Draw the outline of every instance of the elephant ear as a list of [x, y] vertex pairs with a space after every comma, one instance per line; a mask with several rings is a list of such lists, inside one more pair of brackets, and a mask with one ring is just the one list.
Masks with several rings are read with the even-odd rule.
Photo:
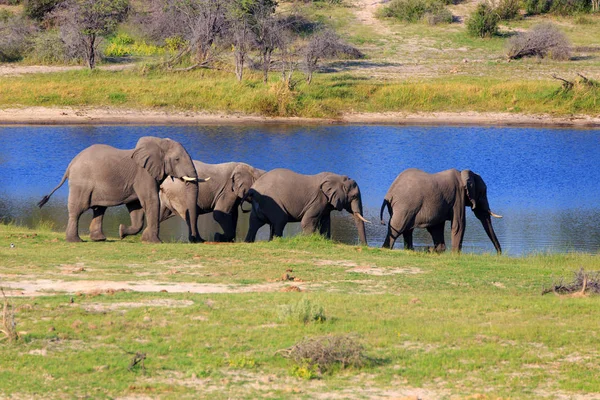
[[471, 203], [472, 209], [476, 209], [476, 189], [475, 174], [470, 170], [463, 170], [461, 173], [462, 182], [465, 189], [465, 193], [467, 197]]
[[254, 178], [252, 174], [248, 165], [241, 164], [236, 166], [232, 173], [230, 177], [231, 185], [231, 189], [238, 197], [243, 198], [254, 182]]
[[144, 137], [139, 140], [131, 157], [139, 166], [143, 168], [154, 178], [158, 181], [162, 181], [165, 177], [165, 163], [164, 165], [165, 156], [164, 151], [161, 145], [162, 139], [151, 137]]
[[321, 186], [321, 190], [325, 195], [328, 201], [336, 210], [341, 211], [344, 207], [347, 202], [347, 194], [344, 187], [342, 178], [341, 180], [339, 176], [332, 175], [328, 175], [324, 181]]

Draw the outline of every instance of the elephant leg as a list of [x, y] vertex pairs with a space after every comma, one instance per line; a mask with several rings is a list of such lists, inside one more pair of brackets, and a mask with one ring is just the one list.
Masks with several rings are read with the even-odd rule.
[[[68, 222], [66, 230], [66, 242], [80, 242], [82, 241], [78, 233], [78, 225], [80, 216], [89, 208], [89, 200], [91, 196], [91, 193], [83, 193], [74, 186], [70, 191], [68, 199]], [[87, 199], [84, 201], [79, 199]]]
[[162, 242], [159, 237], [159, 222], [160, 204], [157, 192], [151, 194], [147, 194], [147, 198], [138, 195], [141, 206], [144, 211], [146, 219], [146, 227], [142, 234], [142, 242], [153, 243], [160, 243]]
[[[400, 235], [404, 233], [412, 222], [412, 219], [408, 218], [407, 216], [403, 216], [403, 213], [399, 212], [395, 212], [392, 216], [389, 221], [388, 226], [388, 231], [384, 242], [382, 247], [385, 248], [393, 249], [395, 242]], [[406, 245], [404, 249], [408, 249]]]
[[301, 220], [301, 226], [304, 234], [311, 234], [317, 232], [319, 229], [319, 224], [321, 220], [325, 217], [326, 212], [323, 212], [321, 208], [315, 208], [313, 209], [309, 209], [304, 215]]
[[271, 224], [271, 229], [270, 240], [272, 240], [274, 236], [275, 237], [283, 237], [283, 232], [285, 227], [287, 223], [287, 221], [279, 221]]
[[324, 236], [328, 239], [332, 238], [331, 237], [331, 222], [330, 213], [323, 213], [325, 214], [321, 217], [320, 226], [320, 234]]
[[410, 250], [414, 250], [413, 241], [413, 229], [410, 229], [403, 232], [404, 246], [405, 249]]
[[444, 232], [445, 222], [440, 224], [436, 225], [426, 228], [431, 235], [434, 243], [434, 250], [437, 252], [445, 252], [446, 248], [444, 236]]
[[223, 234], [219, 233], [215, 233], [215, 241], [220, 242], [233, 242], [235, 239], [237, 223], [238, 215], [238, 211], [236, 207], [232, 212], [228, 214], [221, 211], [213, 211], [213, 218], [221, 227], [223, 231]]
[[247, 235], [245, 239], [245, 242], [254, 242], [256, 238], [256, 235], [258, 231], [262, 226], [266, 224], [266, 222], [258, 217], [253, 210], [250, 216], [249, 227], [249, 229]]
[[144, 211], [143, 210], [140, 201], [136, 201], [125, 204], [129, 212], [131, 221], [131, 226], [126, 226], [120, 223], [119, 230], [119, 235], [121, 239], [125, 238], [126, 236], [139, 234], [138, 233], [142, 230], [143, 226]]
[[90, 239], [93, 241], [105, 241], [106, 237], [103, 233], [102, 229], [103, 217], [107, 207], [103, 206], [96, 206], [92, 208], [93, 212], [93, 216], [92, 220], [90, 224]]

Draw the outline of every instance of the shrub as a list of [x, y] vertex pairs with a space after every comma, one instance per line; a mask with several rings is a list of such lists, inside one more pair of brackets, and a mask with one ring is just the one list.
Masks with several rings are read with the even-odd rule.
[[470, 35], [481, 37], [481, 38], [490, 37], [496, 34], [498, 29], [499, 16], [493, 8], [487, 3], [480, 3], [475, 10], [470, 16], [467, 22], [467, 30]]
[[525, 3], [526, 12], [531, 15], [547, 13], [549, 12], [562, 15], [570, 15], [580, 13], [589, 13], [592, 9], [592, 2], [589, 0], [526, 0]]
[[510, 20], [515, 19], [520, 16], [520, 7], [521, 3], [520, 0], [500, 0], [495, 8], [495, 10], [501, 20]]
[[329, 335], [305, 340], [288, 349], [278, 352], [286, 357], [291, 359], [295, 362], [297, 366], [293, 372], [297, 375], [303, 374], [305, 378], [313, 378], [315, 372], [322, 373], [330, 372], [336, 367], [346, 368], [351, 367], [356, 368], [360, 368], [367, 364], [368, 358], [364, 353], [364, 347], [350, 336], [346, 335], [339, 335], [337, 336]]
[[32, 48], [30, 54], [27, 56], [28, 60], [39, 63], [46, 64], [59, 63], [69, 61], [69, 57], [67, 55], [64, 42], [61, 39], [58, 31], [54, 30], [48, 30], [37, 35], [33, 40]]
[[313, 322], [321, 323], [326, 321], [326, 317], [322, 306], [317, 304], [313, 304], [310, 300], [304, 298], [294, 304], [281, 306], [279, 313], [279, 319], [283, 321], [296, 322], [306, 324]]
[[5, 21], [0, 21], [0, 61], [16, 61], [22, 59], [26, 54], [30, 50], [33, 36], [36, 30], [34, 26], [28, 21], [23, 18], [12, 18]]
[[570, 43], [564, 34], [554, 25], [550, 23], [545, 23], [534, 26], [530, 31], [518, 35], [512, 38], [508, 44], [507, 56], [511, 59], [515, 59], [534, 56], [543, 58], [548, 57], [559, 60], [565, 60], [570, 58]]
[[62, 0], [24, 0], [24, 12], [27, 17], [40, 21], [45, 18], [46, 15], [55, 9]]
[[[380, 16], [394, 18], [408, 22], [418, 22], [429, 14], [435, 16], [432, 20], [440, 20], [444, 22], [448, 21], [448, 14], [450, 18], [451, 23], [451, 14], [446, 8], [443, 2], [439, 0], [392, 0], [388, 6], [384, 7], [380, 13]], [[429, 17], [426, 21], [430, 22]]]
[[430, 25], [435, 25], [445, 23], [452, 23], [453, 19], [452, 13], [445, 7], [441, 7], [433, 11], [425, 13], [424, 20]]

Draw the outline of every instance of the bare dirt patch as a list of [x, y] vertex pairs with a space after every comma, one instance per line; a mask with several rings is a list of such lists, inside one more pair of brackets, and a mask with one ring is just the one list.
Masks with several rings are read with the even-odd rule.
[[133, 308], [150, 307], [158, 307], [179, 308], [188, 307], [194, 304], [194, 302], [190, 300], [159, 299], [158, 299], [138, 302], [124, 302], [108, 304], [95, 303], [82, 305], [86, 311], [97, 312], [113, 311]]
[[[10, 65], [6, 64], [4, 65], [0, 65], [0, 76], [18, 76], [26, 74], [47, 73], [65, 72], [70, 71], [86, 69], [88, 67], [80, 66], [55, 66], [43, 65], [39, 66], [25, 65]], [[100, 66], [97, 69], [109, 71], [119, 71], [133, 68], [135, 64], [130, 63], [128, 64], [123, 64]]]
[[146, 281], [129, 282], [109, 281], [97, 280], [99, 281], [82, 280], [68, 281], [44, 279], [37, 280], [11, 281], [4, 281], [2, 286], [10, 290], [6, 295], [13, 296], [37, 296], [59, 294], [72, 294], [93, 291], [112, 291], [127, 290], [137, 292], [197, 293], [203, 294], [216, 293], [239, 293], [262, 292], [273, 292], [281, 290], [285, 285], [282, 281], [262, 284], [248, 285], [196, 283], [182, 282], [178, 283], [170, 282]]

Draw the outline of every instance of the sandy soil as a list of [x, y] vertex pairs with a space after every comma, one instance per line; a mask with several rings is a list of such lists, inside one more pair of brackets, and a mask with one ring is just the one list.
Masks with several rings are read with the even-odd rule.
[[[62, 72], [76, 70], [86, 69], [88, 67], [80, 66], [53, 66], [49, 65], [37, 66], [2, 64], [4, 65], [0, 65], [0, 76], [18, 76], [26, 74]], [[118, 71], [132, 68], [136, 65], [132, 63], [125, 64], [120, 64], [103, 66], [99, 66], [98, 69], [112, 71]]]
[[[221, 284], [207, 284], [183, 282], [138, 281], [126, 282], [96, 280], [76, 280], [70, 281], [43, 279], [35, 280], [3, 281], [3, 286], [8, 296], [37, 296], [57, 294], [93, 293], [123, 290], [141, 292], [195, 293], [203, 294], [224, 293], [274, 292], [284, 289], [289, 285], [283, 282], [279, 282], [251, 285]], [[301, 283], [293, 282], [298, 286], [302, 286]]]
[[594, 117], [583, 115], [578, 116], [558, 117], [547, 115], [530, 115], [506, 113], [451, 112], [417, 113], [390, 112], [386, 113], [357, 113], [347, 114], [335, 119], [320, 119], [291, 117], [286, 118], [231, 114], [213, 114], [197, 112], [169, 112], [165, 111], [100, 108], [61, 108], [27, 107], [27, 108], [0, 109], [0, 125], [241, 125], [284, 124], [306, 125], [351, 124], [426, 125], [486, 125], [509, 126], [543, 126], [600, 127], [600, 115]]
[[375, 16], [375, 14], [379, 8], [389, 0], [355, 0], [354, 4], [355, 8], [355, 14], [359, 20], [363, 24], [371, 27], [381, 34], [390, 34], [392, 33], [388, 26], [384, 24], [378, 19]]

